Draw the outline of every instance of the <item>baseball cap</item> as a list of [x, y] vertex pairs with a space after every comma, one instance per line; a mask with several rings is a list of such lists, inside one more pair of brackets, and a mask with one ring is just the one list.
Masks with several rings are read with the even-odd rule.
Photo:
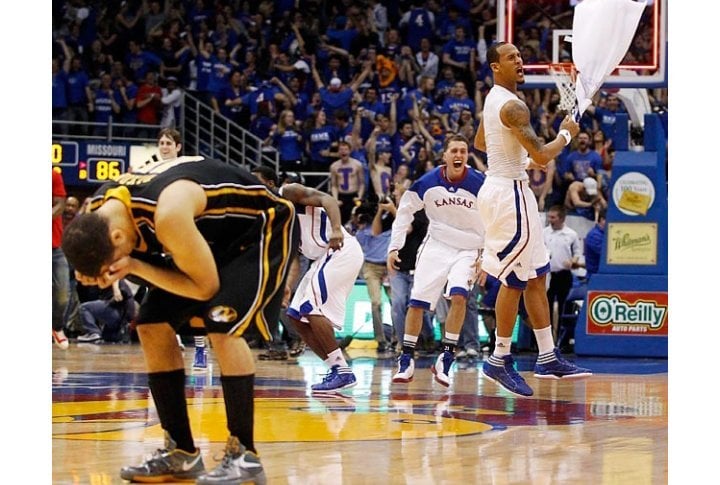
[[301, 59], [301, 60], [296, 61], [293, 65], [293, 67], [297, 70], [299, 70], [306, 73], [310, 73], [310, 68], [306, 61], [305, 61]]
[[597, 193], [597, 181], [591, 177], [587, 177], [583, 180], [583, 184], [588, 195], [595, 196]]
[[388, 147], [386, 146], [382, 146], [377, 148], [377, 153], [390, 153], [393, 151]]
[[335, 87], [339, 87], [342, 85], [342, 81], [339, 78], [335, 77], [333, 78], [332, 78], [330, 82], [330, 86]]

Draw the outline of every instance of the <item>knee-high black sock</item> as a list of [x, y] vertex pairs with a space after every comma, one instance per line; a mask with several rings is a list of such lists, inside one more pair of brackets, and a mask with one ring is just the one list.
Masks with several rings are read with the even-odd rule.
[[254, 453], [256, 452], [254, 445], [254, 374], [245, 376], [222, 376], [220, 378], [223, 390], [227, 421], [227, 425], [231, 435], [236, 436], [239, 440], [246, 448]]
[[167, 431], [180, 449], [192, 453], [195, 449], [187, 411], [187, 405], [185, 395], [185, 372], [183, 368], [175, 371], [148, 373], [148, 383], [160, 421], [162, 428]]

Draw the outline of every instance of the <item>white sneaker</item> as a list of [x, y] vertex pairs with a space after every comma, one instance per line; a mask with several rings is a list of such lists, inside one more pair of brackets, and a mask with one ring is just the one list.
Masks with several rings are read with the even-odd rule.
[[101, 340], [101, 336], [99, 334], [95, 333], [91, 333], [87, 334], [87, 333], [77, 337], [78, 342], [88, 343], [95, 342]]
[[435, 381], [448, 388], [450, 383], [449, 375], [450, 369], [454, 361], [454, 357], [452, 353], [448, 351], [444, 351], [438, 356], [436, 361], [431, 370], [435, 377]]
[[62, 329], [58, 331], [53, 330], [52, 333], [54, 343], [61, 349], [65, 350], [69, 348], [69, 342]]
[[469, 348], [466, 353], [467, 357], [473, 358], [477, 358], [479, 356], [479, 352], [475, 349], [473, 348]]
[[398, 372], [392, 377], [392, 382], [397, 383], [408, 383], [413, 380], [414, 368], [414, 360], [410, 354], [402, 353], [398, 359], [398, 363], [399, 367]]

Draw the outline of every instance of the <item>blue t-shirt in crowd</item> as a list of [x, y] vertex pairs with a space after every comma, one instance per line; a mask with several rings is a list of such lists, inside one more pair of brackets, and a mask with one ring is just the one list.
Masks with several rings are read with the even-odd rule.
[[372, 103], [367, 101], [363, 101], [358, 105], [364, 109], [363, 117], [361, 119], [361, 136], [363, 140], [367, 140], [375, 126], [374, 121], [377, 114], [387, 115], [386, 106], [378, 100]]
[[207, 58], [201, 54], [196, 56], [195, 60], [197, 72], [196, 83], [196, 91], [203, 92], [209, 91], [209, 85], [211, 77], [213, 74], [213, 66], [217, 59], [213, 54]]
[[462, 111], [466, 109], [475, 114], [475, 103], [469, 98], [461, 98], [447, 97], [444, 101], [440, 109], [440, 113], [448, 114], [450, 121], [457, 122]]
[[320, 96], [323, 108], [329, 120], [334, 116], [334, 112], [338, 109], [344, 109], [349, 113], [351, 110], [350, 105], [353, 94], [352, 90], [348, 88], [344, 88], [338, 92], [334, 92], [324, 87], [319, 89]]
[[60, 70], [52, 76], [52, 109], [63, 108], [67, 108], [68, 104], [67, 97], [67, 74], [62, 70]]
[[[223, 115], [231, 119], [236, 120], [236, 118], [243, 109], [249, 109], [248, 105], [251, 94], [241, 89], [237, 91], [231, 86], [226, 86], [221, 93], [219, 101], [221, 112]], [[228, 106], [224, 104], [226, 100], [234, 101], [239, 98], [243, 100], [241, 105], [234, 105]]]
[[418, 8], [413, 8], [410, 12], [407, 24], [407, 44], [412, 48], [413, 52], [419, 51], [422, 38], [427, 38], [432, 42], [434, 38], [433, 23], [430, 17], [429, 10], [420, 7]]
[[250, 131], [256, 136], [262, 140], [265, 140], [269, 135], [270, 130], [275, 123], [272, 119], [266, 116], [259, 116], [253, 120], [250, 127]]
[[230, 74], [233, 70], [233, 66], [229, 61], [223, 62], [218, 59], [212, 64], [212, 72], [208, 82], [208, 90], [216, 96], [219, 97], [224, 88], [229, 85]]
[[[122, 97], [120, 94], [119, 99], [123, 101], [121, 104], [122, 108], [122, 119], [124, 123], [137, 123], [137, 108], [129, 110], [122, 99]], [[130, 100], [137, 98], [138, 86], [134, 83], [129, 83], [125, 88], [126, 97]]]
[[590, 176], [589, 171], [591, 167], [594, 171], [593, 178], [602, 168], [602, 159], [600, 155], [593, 150], [589, 150], [587, 153], [583, 154], [578, 151], [573, 151], [569, 153], [565, 160], [564, 168], [572, 173], [576, 181], [581, 181]]
[[402, 122], [410, 119], [409, 112], [414, 108], [413, 99], [417, 100], [418, 108], [425, 111], [429, 114], [431, 114], [435, 108], [435, 104], [431, 96], [427, 96], [418, 88], [407, 92], [398, 107], [398, 121]]
[[281, 162], [302, 160], [302, 156], [303, 146], [302, 137], [298, 132], [291, 128], [287, 128], [283, 133], [276, 132], [273, 137], [273, 144], [279, 153], [279, 158]]
[[321, 151], [329, 149], [336, 140], [335, 130], [332, 126], [326, 125], [322, 127], [311, 129], [307, 138], [308, 142], [311, 160], [315, 162], [320, 162], [329, 165], [333, 161], [331, 157], [325, 157], [320, 154]]
[[351, 46], [353, 39], [357, 36], [358, 32], [355, 30], [350, 30], [344, 29], [340, 30], [328, 28], [326, 34], [329, 39], [337, 41], [340, 47], [347, 51], [350, 51]]
[[451, 59], [456, 62], [467, 63], [469, 64], [471, 55], [471, 51], [475, 49], [476, 45], [473, 41], [467, 38], [461, 42], [453, 38], [444, 45], [443, 50], [443, 54], [448, 53]]
[[[112, 108], [112, 101], [110, 96], [104, 89], [98, 89], [95, 91], [94, 114], [94, 121], [104, 123], [108, 121], [110, 116], [114, 115]], [[115, 90], [113, 90], [113, 97], [116, 103], [120, 103], [119, 93]]]
[[145, 76], [148, 72], [158, 70], [162, 61], [158, 55], [148, 51], [141, 51], [137, 54], [129, 53], [126, 58], [126, 64], [130, 69], [136, 82], [144, 81]]
[[604, 230], [597, 223], [587, 234], [584, 240], [584, 252], [586, 269], [588, 274], [593, 274], [598, 272], [600, 262], [602, 247], [604, 240]]
[[77, 71], [72, 71], [67, 75], [68, 87], [68, 101], [70, 105], [84, 105], [88, 102], [85, 88], [89, 85], [89, 79], [87, 73], [83, 70], [79, 70]]

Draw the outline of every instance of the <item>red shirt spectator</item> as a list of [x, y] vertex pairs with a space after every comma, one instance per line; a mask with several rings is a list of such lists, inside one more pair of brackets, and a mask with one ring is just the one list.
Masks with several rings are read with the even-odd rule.
[[137, 115], [138, 123], [153, 125], [159, 124], [159, 116], [162, 109], [162, 101], [161, 103], [162, 93], [161, 89], [157, 84], [155, 73], [151, 72], [146, 75], [145, 83], [140, 86], [137, 93]]
[[[53, 169], [52, 172], [52, 200], [53, 204], [52, 227], [52, 249], [60, 248], [63, 230], [63, 219], [62, 217], [65, 199], [67, 195], [61, 174]], [[60, 198], [62, 203], [57, 203]], [[56, 207], [58, 208], [56, 212]]]

